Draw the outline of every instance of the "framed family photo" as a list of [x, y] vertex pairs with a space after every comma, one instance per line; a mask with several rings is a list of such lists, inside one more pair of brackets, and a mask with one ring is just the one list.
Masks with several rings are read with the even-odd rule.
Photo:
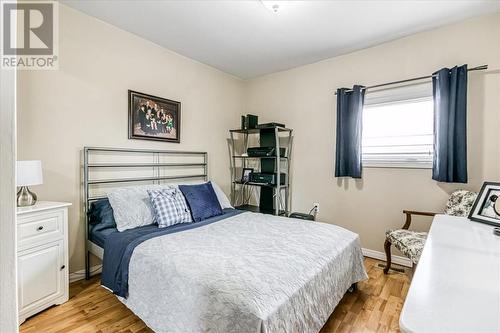
[[153, 140], [169, 142], [180, 143], [180, 119], [181, 103], [176, 101], [171, 100], [130, 90], [128, 92], [128, 99], [129, 113], [128, 117], [129, 127], [129, 139], [134, 139]]
[[469, 219], [475, 221], [497, 226], [498, 228], [500, 225], [500, 183], [490, 182], [485, 182], [482, 187], [472, 208], [469, 214]]

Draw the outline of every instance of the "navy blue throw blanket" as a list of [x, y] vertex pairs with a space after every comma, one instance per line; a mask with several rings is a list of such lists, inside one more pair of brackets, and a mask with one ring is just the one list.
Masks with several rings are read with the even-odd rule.
[[467, 64], [459, 67], [454, 67], [450, 69], [444, 68], [433, 74], [434, 121], [434, 154], [432, 175], [432, 179], [440, 182], [457, 183], [466, 183], [468, 179], [467, 170], [467, 137], [466, 133], [467, 111]]
[[127, 297], [128, 293], [128, 283], [129, 265], [132, 254], [135, 248], [144, 241], [167, 234], [179, 232], [204, 226], [239, 214], [243, 212], [235, 209], [224, 209], [223, 214], [205, 220], [200, 222], [179, 224], [165, 228], [160, 228], [156, 225], [150, 225], [127, 230], [122, 232], [117, 231], [110, 234], [107, 238], [104, 246], [103, 267], [101, 278], [102, 285], [113, 291], [114, 294], [123, 297]]
[[335, 171], [335, 177], [344, 177], [361, 178], [362, 170], [362, 157], [361, 153], [362, 135], [362, 115], [364, 102], [365, 88], [356, 84], [350, 92], [347, 88], [341, 88], [337, 90], [337, 108], [336, 131], [336, 148]]

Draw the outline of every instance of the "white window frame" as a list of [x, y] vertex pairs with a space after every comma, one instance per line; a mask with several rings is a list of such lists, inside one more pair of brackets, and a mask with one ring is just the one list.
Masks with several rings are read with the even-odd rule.
[[[379, 106], [393, 104], [397, 104], [403, 102], [415, 102], [432, 100], [433, 99], [431, 82], [421, 83], [411, 84], [394, 88], [389, 88], [372, 91], [367, 91], [365, 98], [364, 106]], [[375, 161], [366, 159], [362, 154], [362, 166], [368, 168], [395, 168], [428, 169], [432, 169], [432, 160], [433, 152], [429, 161], [422, 162], [420, 161], [397, 161], [393, 160], [383, 161]]]

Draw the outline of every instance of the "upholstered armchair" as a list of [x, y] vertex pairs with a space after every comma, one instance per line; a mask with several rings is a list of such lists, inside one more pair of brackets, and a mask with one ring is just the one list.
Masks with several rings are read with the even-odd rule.
[[[412, 215], [429, 216], [433, 216], [439, 213], [413, 211], [405, 210], [403, 212], [406, 216], [406, 220], [401, 229], [389, 230], [386, 233], [386, 239], [384, 245], [387, 261], [383, 272], [387, 274], [391, 266], [391, 245], [393, 245], [412, 261], [415, 266], [417, 265], [424, 247], [427, 236], [427, 232], [420, 232], [409, 230], [412, 220]], [[477, 194], [473, 192], [465, 190], [456, 190], [451, 195], [447, 202], [444, 214], [455, 216], [468, 216], [476, 198]]]

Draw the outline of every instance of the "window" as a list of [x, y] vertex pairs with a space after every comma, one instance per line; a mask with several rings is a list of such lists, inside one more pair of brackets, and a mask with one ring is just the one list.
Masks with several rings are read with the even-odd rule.
[[372, 167], [393, 167], [432, 168], [433, 146], [433, 109], [432, 88], [430, 84], [421, 84], [391, 89], [380, 90], [375, 92], [367, 92], [363, 114], [363, 128], [362, 151], [363, 166]]

